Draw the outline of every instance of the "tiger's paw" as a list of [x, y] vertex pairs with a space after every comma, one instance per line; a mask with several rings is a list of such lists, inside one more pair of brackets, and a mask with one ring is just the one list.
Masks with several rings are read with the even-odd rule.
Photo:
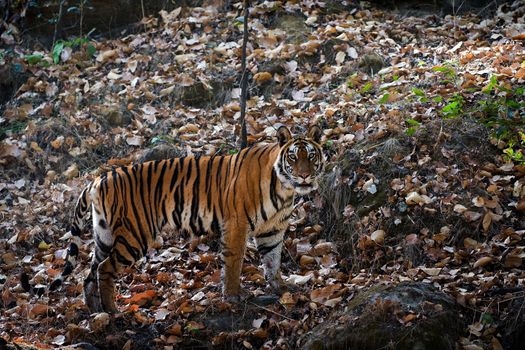
[[284, 281], [280, 276], [270, 282], [270, 287], [273, 292], [277, 294], [281, 295], [286, 292], [288, 292], [292, 293], [301, 291], [302, 289], [300, 286], [294, 283]]
[[252, 296], [248, 291], [242, 289], [237, 293], [233, 293], [229, 294], [227, 293], [223, 293], [223, 300], [231, 304], [238, 304], [242, 302], [244, 302]]

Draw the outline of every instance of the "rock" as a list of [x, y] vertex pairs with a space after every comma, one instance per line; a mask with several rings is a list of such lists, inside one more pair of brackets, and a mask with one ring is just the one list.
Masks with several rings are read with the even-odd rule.
[[311, 31], [306, 24], [304, 16], [301, 14], [294, 15], [292, 14], [285, 14], [277, 17], [274, 22], [272, 26], [273, 29], [280, 29], [286, 32], [286, 42], [288, 43], [299, 44], [305, 42], [307, 38]]
[[131, 122], [131, 115], [126, 111], [121, 110], [117, 107], [112, 107], [103, 111], [102, 114], [103, 119], [112, 127], [123, 127], [129, 125]]
[[168, 143], [161, 143], [150, 149], [145, 151], [143, 155], [139, 157], [138, 162], [141, 163], [149, 161], [176, 158], [186, 156], [187, 154], [185, 150]]
[[382, 68], [386, 66], [386, 64], [383, 58], [377, 54], [373, 53], [369, 54], [366, 54], [361, 57], [358, 62], [357, 65], [360, 71], [369, 74], [375, 74], [379, 72]]
[[456, 341], [465, 327], [460, 308], [452, 297], [424, 283], [415, 283], [409, 282], [390, 287], [376, 286], [359, 294], [342, 310], [335, 311], [325, 323], [319, 325], [300, 339], [300, 348], [313, 350], [332, 349], [357, 349], [362, 350], [388, 348], [393, 344], [395, 349], [441, 350], [453, 349]]
[[201, 82], [197, 82], [194, 84], [189, 86], [185, 86], [181, 87], [178, 91], [178, 100], [183, 104], [187, 106], [199, 108], [203, 108], [210, 104], [210, 102], [213, 96], [213, 91]]
[[231, 91], [236, 78], [233, 72], [227, 71], [218, 76], [213, 78], [207, 85], [202, 82], [196, 82], [188, 86], [181, 86], [174, 89], [174, 95], [177, 102], [189, 107], [200, 108], [215, 108], [224, 104], [231, 100]]

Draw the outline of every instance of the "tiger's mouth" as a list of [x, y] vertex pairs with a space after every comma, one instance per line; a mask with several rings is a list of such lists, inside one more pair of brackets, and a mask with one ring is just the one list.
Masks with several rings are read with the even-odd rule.
[[294, 180], [292, 184], [295, 190], [298, 194], [307, 194], [317, 189], [317, 187], [316, 183], [312, 181], [308, 182], [304, 181], [300, 182]]

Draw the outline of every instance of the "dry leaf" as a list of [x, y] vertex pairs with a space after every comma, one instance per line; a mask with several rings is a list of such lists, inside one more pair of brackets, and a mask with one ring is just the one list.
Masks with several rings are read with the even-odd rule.
[[486, 257], [482, 257], [477, 260], [474, 264], [473, 266], [474, 268], [481, 267], [485, 266], [492, 262], [492, 257], [488, 257], [488, 256]]

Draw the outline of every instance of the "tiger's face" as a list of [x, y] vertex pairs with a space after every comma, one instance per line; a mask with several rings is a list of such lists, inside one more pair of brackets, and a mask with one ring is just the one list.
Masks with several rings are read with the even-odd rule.
[[317, 178], [323, 170], [324, 162], [324, 158], [321, 147], [319, 143], [322, 133], [320, 128], [316, 126], [311, 127], [308, 133], [305, 137], [301, 136], [293, 138], [289, 130], [286, 126], [281, 126], [278, 130], [277, 135], [281, 149], [277, 160], [274, 167], [278, 177], [285, 187], [294, 189], [296, 193], [303, 195], [317, 189]]

